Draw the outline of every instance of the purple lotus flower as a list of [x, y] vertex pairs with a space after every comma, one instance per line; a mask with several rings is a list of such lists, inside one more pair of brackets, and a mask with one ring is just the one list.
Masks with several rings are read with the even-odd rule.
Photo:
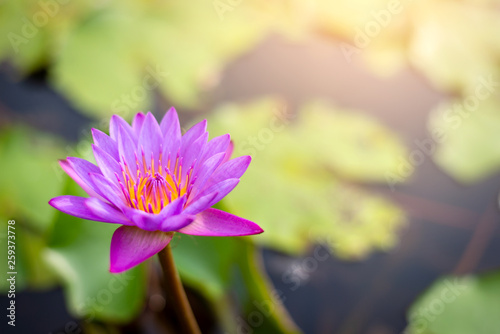
[[63, 170], [87, 192], [90, 197], [62, 196], [51, 199], [49, 204], [61, 211], [79, 218], [123, 225], [114, 232], [111, 242], [110, 261], [110, 272], [117, 273], [127, 270], [161, 251], [172, 239], [174, 232], [202, 236], [241, 236], [262, 233], [262, 228], [250, 221], [211, 207], [229, 193], [237, 184], [251, 161], [251, 156], [244, 156], [229, 160], [232, 150], [229, 134], [207, 141], [206, 119], [195, 125], [182, 135], [176, 110], [172, 107], [159, 124], [151, 113], [136, 115], [131, 126], [117, 115], [112, 116], [110, 123], [110, 137], [97, 129], [92, 129], [94, 141], [93, 150], [97, 166], [83, 159], [70, 157], [60, 162]]

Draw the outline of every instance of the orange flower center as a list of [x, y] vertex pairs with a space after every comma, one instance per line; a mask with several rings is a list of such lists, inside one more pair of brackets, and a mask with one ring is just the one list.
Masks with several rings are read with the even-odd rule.
[[137, 159], [137, 173], [135, 178], [134, 178], [125, 162], [122, 166], [123, 177], [124, 183], [120, 181], [121, 186], [129, 207], [156, 214], [160, 212], [165, 206], [174, 200], [189, 193], [193, 167], [191, 166], [185, 174], [182, 174], [182, 158], [177, 157], [174, 163], [169, 157], [165, 166], [162, 163], [161, 154], [159, 159], [156, 163], [152, 157], [150, 167], [147, 166], [143, 153], [142, 169]]

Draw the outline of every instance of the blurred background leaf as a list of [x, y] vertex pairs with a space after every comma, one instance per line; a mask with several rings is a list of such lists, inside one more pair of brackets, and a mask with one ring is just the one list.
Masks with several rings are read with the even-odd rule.
[[45, 232], [50, 226], [54, 211], [47, 204], [50, 199], [61, 193], [62, 189], [62, 174], [57, 160], [64, 156], [61, 141], [52, 136], [39, 133], [24, 127], [3, 128], [0, 134], [0, 155], [2, 159], [2, 175], [17, 175], [21, 177], [1, 177], [0, 186], [3, 191], [0, 194], [0, 200], [2, 204], [2, 215], [9, 217], [20, 217], [25, 218], [30, 227], [41, 233]]
[[491, 272], [480, 276], [462, 277], [445, 276], [434, 283], [412, 306], [408, 314], [409, 322], [408, 330], [409, 334], [468, 334], [472, 333], [481, 334], [487, 334], [496, 333], [500, 325], [500, 320], [497, 315], [500, 308], [500, 272]]
[[472, 95], [477, 103], [475, 108], [469, 108], [468, 98], [451, 101], [442, 105], [434, 111], [429, 120], [429, 131], [439, 131], [443, 133], [442, 141], [434, 155], [435, 162], [454, 178], [465, 183], [472, 183], [493, 174], [500, 169], [500, 106], [499, 99], [494, 96], [482, 101]]
[[[70, 311], [76, 316], [83, 318], [87, 321], [96, 320], [105, 320], [113, 322], [128, 322], [141, 311], [146, 299], [146, 269], [144, 263], [124, 273], [116, 275], [109, 272], [109, 257], [111, 236], [118, 226], [117, 225], [85, 220], [57, 211], [53, 227], [49, 237], [48, 248], [44, 250], [43, 256], [57, 274], [65, 286], [67, 304]], [[64, 194], [78, 196], [86, 196], [85, 192], [69, 177], [65, 177], [66, 183]]]
[[[45, 288], [53, 285], [55, 280], [53, 274], [42, 260], [41, 253], [46, 245], [46, 236], [51, 227], [54, 211], [47, 203], [53, 197], [61, 193], [62, 189], [62, 177], [57, 159], [63, 156], [62, 142], [54, 137], [33, 130], [22, 126], [2, 127], [0, 134], [1, 177], [0, 182], [0, 215], [2, 219], [0, 236], [2, 240], [7, 240], [7, 221], [11, 219], [16, 220], [15, 230], [16, 234], [16, 267], [18, 272], [17, 287], [19, 291], [28, 286], [35, 288]], [[7, 267], [7, 247], [1, 247], [0, 252], [1, 258], [0, 263], [4, 272], [8, 272]], [[5, 291], [8, 283], [3, 279], [0, 284], [0, 290]]]
[[[254, 331], [258, 333], [299, 333], [299, 331], [283, 307], [280, 299], [274, 296], [275, 291], [266, 278], [265, 272], [259, 261], [257, 252], [252, 242], [246, 238], [198, 237], [183, 234], [173, 248], [174, 256], [183, 281], [189, 286], [201, 292], [210, 303], [222, 325], [226, 331], [232, 331], [236, 328], [250, 328], [248, 324], [250, 314], [256, 310], [261, 314], [262, 322]], [[237, 290], [238, 295], [234, 296], [230, 291]], [[241, 304], [241, 308], [234, 307]]]
[[366, 116], [352, 111], [337, 110], [322, 103], [306, 104], [296, 115], [277, 99], [263, 99], [259, 101], [241, 105], [230, 104], [220, 107], [209, 119], [211, 135], [215, 136], [230, 132], [235, 145], [235, 155], [250, 154], [253, 160], [241, 184], [223, 201], [230, 211], [260, 223], [266, 232], [253, 240], [261, 244], [294, 254], [303, 253], [311, 243], [327, 243], [339, 256], [347, 258], [365, 258], [373, 249], [389, 249], [396, 241], [395, 234], [405, 219], [404, 213], [389, 201], [378, 196], [372, 197], [358, 186], [345, 181], [367, 182], [384, 181], [386, 173], [397, 167], [397, 157], [405, 153], [405, 148], [390, 131]]

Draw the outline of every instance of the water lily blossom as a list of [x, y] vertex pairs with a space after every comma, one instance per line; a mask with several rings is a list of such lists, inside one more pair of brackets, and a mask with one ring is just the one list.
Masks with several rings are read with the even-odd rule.
[[110, 255], [110, 271], [114, 273], [123, 272], [153, 256], [166, 247], [176, 232], [200, 236], [241, 236], [262, 233], [262, 228], [250, 221], [211, 207], [235, 188], [250, 162], [250, 155], [231, 159], [232, 147], [229, 134], [208, 140], [207, 124], [205, 120], [195, 125], [182, 135], [176, 110], [171, 107], [159, 124], [152, 114], [137, 113], [131, 125], [115, 114], [110, 120], [110, 136], [98, 130], [92, 129], [94, 143], [92, 147], [97, 165], [83, 159], [71, 157], [59, 162], [63, 170], [85, 190], [90, 197], [62, 196], [51, 199], [49, 204], [60, 211], [84, 219], [122, 225], [112, 235]]

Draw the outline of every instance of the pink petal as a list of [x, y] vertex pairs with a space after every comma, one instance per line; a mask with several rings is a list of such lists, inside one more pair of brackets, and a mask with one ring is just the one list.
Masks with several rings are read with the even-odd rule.
[[131, 137], [134, 141], [135, 142], [137, 142], [137, 137], [132, 128], [124, 119], [117, 115], [113, 115], [111, 118], [110, 123], [110, 137], [116, 141], [118, 141], [118, 135], [120, 127], [124, 129]]
[[86, 198], [68, 195], [65, 195], [54, 198], [49, 201], [49, 204], [55, 208], [67, 214], [84, 219], [112, 223], [130, 225], [132, 224], [123, 214], [112, 206], [95, 198]]
[[136, 227], [126, 226], [122, 226], [115, 231], [111, 240], [110, 261], [110, 272], [115, 273], [119, 273], [129, 269], [141, 263], [159, 252], [166, 247], [172, 238], [173, 234], [159, 231], [146, 231]]
[[86, 206], [89, 208], [92, 213], [101, 218], [107, 222], [133, 226], [134, 224], [120, 211], [115, 208], [111, 205], [100, 200], [96, 198], [88, 198], [85, 202]]
[[138, 134], [140, 133], [145, 117], [145, 116], [142, 112], [138, 112], [140, 113], [137, 113], [133, 120], [132, 124], [132, 128], [135, 133]]
[[125, 214], [135, 225], [144, 230], [151, 231], [155, 231], [160, 230], [163, 223], [165, 221], [170, 217], [181, 213], [185, 203], [186, 203], [186, 195], [176, 199], [170, 203], [158, 214], [149, 213], [144, 211], [128, 207], [123, 209]]
[[[138, 153], [142, 155], [144, 149], [144, 157], [149, 170], [151, 164], [151, 159], [153, 155], [155, 165], [159, 159], [160, 151], [160, 147], [163, 140], [163, 136], [160, 127], [152, 114], [148, 113], [145, 119], [140, 132], [139, 136], [137, 149]], [[141, 160], [142, 156], [138, 158]]]
[[[165, 115], [160, 123], [160, 127], [164, 138], [168, 138], [168, 143], [169, 141], [171, 147], [163, 147], [167, 150], [167, 154], [170, 152], [176, 152], [180, 145], [181, 139], [181, 130], [178, 116], [176, 110], [172, 107]], [[175, 147], [175, 150], [172, 150], [172, 147]]]
[[109, 180], [116, 183], [118, 186], [118, 181], [117, 176], [122, 178], [122, 170], [120, 165], [113, 157], [94, 144], [92, 145], [94, 156], [102, 174]]
[[115, 160], [119, 160], [118, 149], [116, 141], [111, 138], [107, 135], [101, 131], [93, 128], [91, 130], [95, 145], [97, 146], [113, 157]]
[[230, 160], [220, 165], [218, 169], [214, 172], [207, 182], [207, 187], [212, 185], [223, 181], [227, 179], [240, 178], [246, 171], [251, 161], [251, 156], [242, 156]]
[[199, 200], [203, 198], [212, 194], [217, 194], [210, 202], [206, 203], [205, 207], [201, 211], [215, 204], [223, 198], [233, 190], [239, 182], [239, 179], [228, 179], [221, 182], [212, 185], [201, 192], [201, 193], [197, 194], [193, 200], [189, 200], [188, 203], [189, 206], [194, 205]]
[[[93, 190], [94, 187], [89, 177], [88, 178], [88, 173], [83, 173], [82, 178], [79, 172], [74, 168], [70, 162], [69, 157], [68, 160], [60, 160], [59, 163], [62, 169], [90, 196], [93, 197], [101, 198], [97, 192]], [[98, 167], [82, 159], [81, 160], [86, 162], [96, 168], [94, 171], [101, 173]], [[78, 159], [78, 158], [72, 158], [74, 159]]]
[[177, 115], [174, 110], [171, 109], [164, 117], [160, 126], [162, 130], [163, 135], [165, 139], [162, 145], [162, 156], [165, 161], [169, 156], [174, 157], [180, 152], [181, 142], [181, 132], [179, 122]]
[[133, 180], [135, 180], [137, 176], [137, 172], [138, 164], [136, 156], [136, 152], [135, 150], [136, 146], [133, 140], [127, 132], [121, 127], [118, 134], [118, 148], [120, 159], [120, 163], [121, 161], [123, 167], [127, 166], [130, 173], [129, 173]]
[[207, 144], [208, 137], [208, 133], [206, 132], [200, 136], [193, 142], [188, 146], [181, 151], [181, 155], [183, 158], [183, 165], [189, 168], [195, 160], [199, 161], [200, 156], [200, 152], [202, 152]]
[[204, 120], [200, 122], [191, 127], [182, 137], [181, 156], [184, 156], [186, 151], [189, 150], [193, 143], [201, 136], [206, 133], [207, 122], [208, 121]]
[[218, 192], [213, 192], [201, 197], [197, 199], [188, 205], [184, 211], [184, 213], [188, 214], [192, 214], [195, 215], [203, 211], [213, 205], [213, 200], [218, 196]]
[[205, 147], [200, 159], [199, 158], [200, 163], [201, 163], [213, 156], [220, 153], [226, 152], [230, 143], [230, 136], [231, 135], [228, 134], [217, 137], [216, 137], [209, 141]]
[[110, 181], [102, 175], [98, 174], [91, 173], [90, 177], [96, 186], [101, 192], [103, 197], [118, 208], [122, 209], [127, 206], [125, 197], [122, 190], [115, 184]]
[[195, 220], [190, 224], [177, 231], [186, 234], [201, 236], [242, 236], [262, 233], [263, 231], [258, 225], [250, 221], [217, 209], [208, 209], [197, 215]]
[[224, 163], [230, 160], [234, 150], [234, 144], [231, 140], [227, 148], [225, 156], [223, 162]]
[[205, 161], [203, 163], [199, 168], [197, 174], [197, 178], [194, 184], [194, 189], [200, 188], [202, 189], [206, 187], [207, 180], [211, 177], [214, 172], [220, 165], [224, 158], [225, 154], [226, 153], [222, 152], [211, 157]]
[[162, 224], [160, 230], [166, 232], [176, 231], [190, 224], [194, 221], [196, 217], [195, 215], [190, 215], [182, 214], [180, 215], [173, 216], [171, 217], [166, 219]]

